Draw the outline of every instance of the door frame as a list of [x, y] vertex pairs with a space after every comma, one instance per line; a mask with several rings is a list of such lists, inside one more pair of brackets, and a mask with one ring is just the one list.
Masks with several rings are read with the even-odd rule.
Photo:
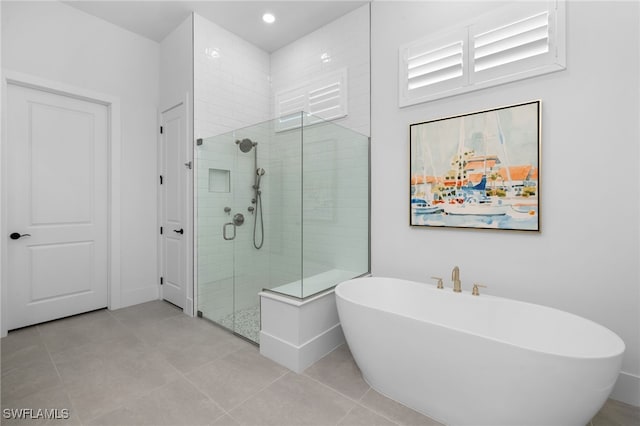
[[[194, 316], [196, 303], [197, 293], [194, 286], [194, 272], [195, 268], [194, 255], [194, 245], [195, 241], [194, 230], [194, 194], [195, 162], [193, 144], [193, 122], [191, 118], [190, 97], [188, 92], [180, 99], [168, 106], [158, 110], [158, 124], [164, 127], [163, 114], [180, 106], [184, 107], [184, 116], [186, 124], [185, 145], [180, 147], [187, 162], [191, 162], [190, 172], [184, 181], [183, 189], [186, 194], [186, 201], [183, 207], [183, 227], [185, 231], [183, 237], [185, 269], [184, 273], [185, 297], [183, 312], [189, 316]], [[163, 273], [164, 263], [163, 237], [158, 233], [158, 283]], [[158, 131], [158, 146], [157, 165], [158, 175], [163, 174], [163, 157], [162, 136]], [[164, 223], [164, 212], [163, 208], [164, 196], [161, 187], [158, 183], [158, 220], [160, 224]], [[163, 290], [161, 285], [160, 292], [161, 299]]]
[[9, 84], [56, 94], [103, 105], [107, 107], [108, 131], [107, 140], [108, 148], [107, 167], [108, 179], [107, 220], [108, 309], [113, 310], [120, 308], [122, 304], [121, 297], [120, 238], [121, 220], [120, 215], [121, 189], [121, 118], [120, 99], [113, 96], [11, 70], [2, 69], [2, 140], [0, 144], [0, 199], [1, 203], [0, 214], [0, 305], [1, 309], [0, 318], [0, 334], [2, 338], [7, 335], [7, 326], [6, 313], [8, 285], [6, 268], [2, 266], [7, 264], [8, 259], [7, 248], [8, 241], [7, 204], [8, 198], [6, 153], [7, 149], [7, 89]]

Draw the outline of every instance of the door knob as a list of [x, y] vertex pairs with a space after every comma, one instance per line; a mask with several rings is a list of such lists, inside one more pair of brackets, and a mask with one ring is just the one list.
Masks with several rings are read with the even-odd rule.
[[184, 231], [182, 228], [178, 230], [175, 230], [173, 231], [179, 234], [183, 234], [184, 232]]
[[17, 240], [21, 238], [22, 237], [28, 237], [32, 235], [28, 234], [21, 234], [16, 232], [9, 234], [9, 238], [13, 240]]

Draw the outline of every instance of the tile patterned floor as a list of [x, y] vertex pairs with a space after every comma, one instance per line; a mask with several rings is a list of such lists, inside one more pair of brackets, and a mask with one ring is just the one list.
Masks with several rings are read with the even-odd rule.
[[[116, 311], [98, 311], [16, 331], [0, 341], [2, 353], [2, 408], [49, 408], [68, 409], [70, 416], [67, 420], [30, 420], [0, 419], [5, 424], [106, 425], [341, 425], [438, 425], [440, 424], [375, 392], [364, 381], [346, 346], [341, 346], [301, 374], [296, 374], [261, 356], [256, 347], [204, 320], [186, 317], [172, 305], [156, 301]], [[610, 400], [592, 422], [593, 426], [640, 426], [640, 408]]]

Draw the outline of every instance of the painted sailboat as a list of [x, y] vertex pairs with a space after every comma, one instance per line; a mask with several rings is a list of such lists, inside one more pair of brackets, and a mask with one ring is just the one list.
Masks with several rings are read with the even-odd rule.
[[424, 199], [418, 198], [412, 198], [411, 203], [412, 213], [421, 215], [424, 214], [432, 214], [441, 213], [445, 210], [438, 205], [432, 205]]

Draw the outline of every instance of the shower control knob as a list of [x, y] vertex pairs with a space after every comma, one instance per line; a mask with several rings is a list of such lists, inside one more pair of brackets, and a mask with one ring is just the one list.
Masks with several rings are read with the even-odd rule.
[[238, 213], [234, 215], [233, 220], [234, 225], [239, 226], [243, 224], [245, 219], [244, 220], [244, 215], [240, 213]]
[[184, 235], [184, 231], [182, 228], [178, 230], [174, 230], [174, 232], [182, 235], [183, 233]]

